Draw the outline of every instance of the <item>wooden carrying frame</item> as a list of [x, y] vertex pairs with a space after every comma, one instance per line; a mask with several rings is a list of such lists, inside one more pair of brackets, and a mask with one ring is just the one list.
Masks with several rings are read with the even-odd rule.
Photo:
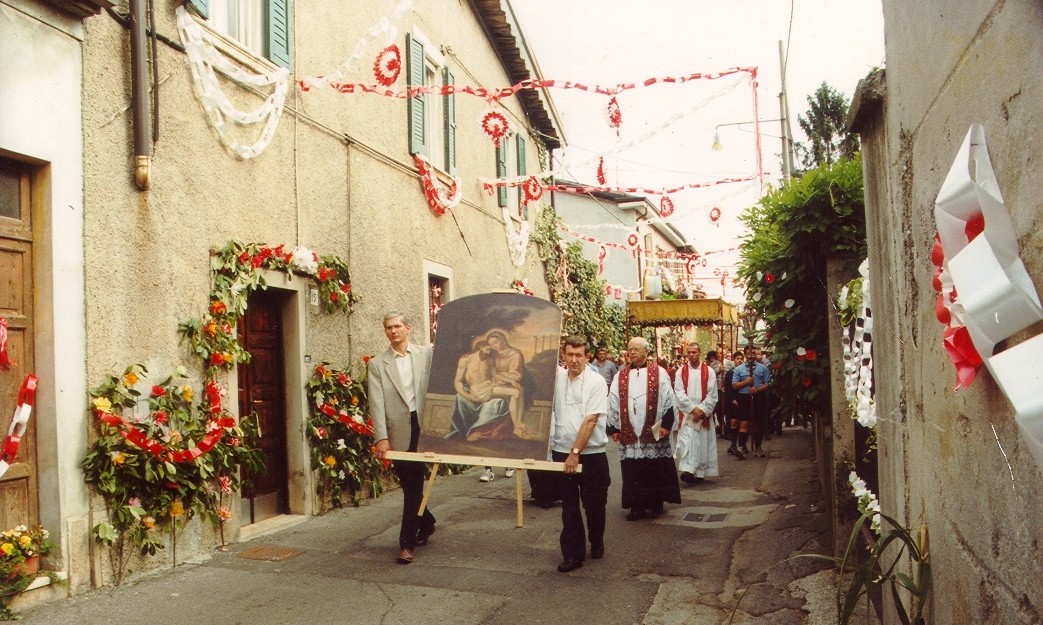
[[[522, 475], [520, 469], [529, 469], [564, 472], [564, 463], [531, 459], [511, 459], [496, 457], [483, 457], [425, 452], [388, 451], [385, 455], [386, 459], [412, 461], [429, 463], [433, 465], [418, 512], [418, 516], [422, 516], [426, 508], [433, 485], [440, 464], [462, 464], [476, 466], [499, 467], [516, 469], [516, 483], [517, 527], [523, 527]], [[576, 473], [582, 472], [582, 465], [576, 467]]]

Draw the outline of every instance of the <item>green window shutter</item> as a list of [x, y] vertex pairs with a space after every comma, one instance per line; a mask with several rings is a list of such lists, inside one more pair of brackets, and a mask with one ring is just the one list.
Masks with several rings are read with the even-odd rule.
[[[504, 178], [507, 174], [507, 143], [506, 138], [502, 138], [500, 144], [496, 149], [496, 170], [498, 178]], [[497, 187], [498, 206], [503, 207], [507, 207], [507, 188], [504, 186]]]
[[270, 60], [280, 66], [292, 70], [292, 0], [266, 0], [265, 5], [266, 11], [265, 20], [266, 26], [265, 49], [265, 56]]
[[[408, 99], [409, 149], [410, 154], [419, 154], [427, 155], [426, 131], [426, 95], [419, 95]], [[406, 38], [406, 70], [408, 87], [423, 86], [425, 81], [424, 47], [422, 42], [412, 38], [408, 32]]]
[[[455, 94], [444, 95], [444, 135], [445, 157], [445, 168], [452, 175], [456, 175], [456, 126], [455, 103]], [[443, 68], [443, 85], [455, 85], [455, 77], [448, 67]]]
[[187, 4], [198, 14], [205, 19], [209, 19], [209, 0], [188, 0]]
[[[524, 176], [526, 173], [526, 144], [523, 135], [519, 133], [516, 137], [517, 176]], [[528, 206], [523, 204], [524, 194], [522, 187], [518, 187], [519, 205], [522, 215], [526, 220], [528, 217]]]

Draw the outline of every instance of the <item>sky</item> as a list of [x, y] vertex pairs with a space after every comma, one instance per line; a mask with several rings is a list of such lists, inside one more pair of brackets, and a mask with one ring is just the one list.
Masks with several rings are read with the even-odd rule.
[[[779, 40], [788, 48], [787, 85], [791, 129], [796, 142], [807, 140], [796, 121], [808, 108], [806, 99], [824, 80], [850, 99], [860, 78], [884, 64], [883, 16], [880, 0], [622, 0], [509, 0], [545, 78], [608, 85], [672, 76], [720, 72], [735, 67], [758, 67], [757, 90], [765, 184], [777, 184], [781, 177], [781, 140], [779, 94], [781, 87]], [[566, 167], [563, 177], [596, 185], [596, 158], [604, 154], [607, 185], [659, 189], [757, 174], [754, 126], [754, 112], [753, 91], [747, 73], [713, 79], [628, 90], [617, 96], [623, 118], [619, 138], [607, 123], [606, 96], [572, 90], [551, 89], [569, 147], [554, 153]], [[722, 293], [720, 274], [734, 275], [739, 253], [720, 251], [736, 248], [745, 230], [738, 216], [768, 190], [757, 182], [722, 184], [670, 194], [676, 208], [671, 220], [708, 262], [696, 275], [708, 295], [741, 302], [744, 296], [728, 279]], [[621, 151], [617, 151], [682, 112], [684, 117], [650, 138]], [[607, 237], [607, 230], [588, 227], [583, 235]], [[709, 219], [714, 206], [722, 212], [716, 224]], [[724, 149], [711, 151], [716, 132]]]

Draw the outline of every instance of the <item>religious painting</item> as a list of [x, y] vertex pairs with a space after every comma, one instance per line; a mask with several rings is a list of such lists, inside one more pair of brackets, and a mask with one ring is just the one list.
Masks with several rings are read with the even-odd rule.
[[561, 327], [561, 310], [551, 302], [522, 294], [495, 293], [465, 297], [448, 303], [439, 311], [431, 374], [421, 420], [421, 435], [417, 451], [502, 458], [546, 460]]

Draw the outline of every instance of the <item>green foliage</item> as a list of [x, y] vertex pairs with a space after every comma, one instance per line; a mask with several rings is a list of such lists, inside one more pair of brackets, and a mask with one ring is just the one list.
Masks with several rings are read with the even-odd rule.
[[558, 233], [559, 219], [552, 206], [544, 206], [537, 220], [532, 239], [536, 242], [540, 258], [544, 265], [546, 283], [550, 286], [551, 298], [562, 310], [564, 319], [564, 332], [568, 335], [584, 336], [592, 346], [623, 346], [625, 334], [622, 307], [607, 305], [605, 301], [606, 281], [598, 278], [598, 264], [582, 257], [582, 247], [577, 241], [564, 245]]
[[[780, 408], [784, 413], [829, 411], [829, 364], [827, 358], [797, 358], [797, 349], [802, 347], [824, 355], [828, 354], [828, 327], [826, 281], [826, 259], [833, 256], [843, 259], [849, 272], [854, 274], [867, 253], [862, 177], [861, 156], [857, 153], [854, 158], [842, 160], [831, 167], [819, 167], [771, 192], [741, 216], [751, 233], [741, 245], [741, 259], [738, 274], [747, 287], [747, 306], [756, 309], [767, 325], [766, 342], [774, 356], [773, 386], [780, 395]], [[787, 300], [793, 300], [791, 308], [786, 307]]]
[[[170, 532], [172, 543], [190, 519], [199, 514], [218, 525], [229, 513], [222, 500], [241, 487], [240, 468], [256, 472], [264, 471], [264, 454], [249, 443], [258, 433], [254, 414], [236, 421], [231, 413], [221, 407], [220, 390], [212, 380], [199, 401], [194, 403], [194, 390], [186, 384], [187, 371], [182, 366], [148, 391], [146, 414], [136, 413], [142, 393], [136, 387], [144, 382], [145, 366], [138, 364], [129, 366], [120, 376], [111, 375], [90, 393], [92, 408], [99, 418], [99, 435], [92, 443], [82, 463], [86, 479], [105, 499], [109, 518], [94, 527], [93, 532], [98, 543], [114, 548], [111, 552], [114, 580], [118, 586], [132, 551], [126, 548], [129, 540], [141, 555], [153, 555], [164, 548], [161, 532]], [[183, 452], [194, 449], [202, 453], [185, 457]], [[209, 442], [218, 431], [220, 437], [208, 450]]]
[[306, 386], [312, 414], [308, 422], [307, 429], [312, 448], [311, 457], [312, 469], [318, 471], [317, 493], [323, 506], [328, 499], [336, 509], [342, 506], [346, 495], [357, 507], [364, 487], [368, 487], [373, 497], [379, 496], [385, 477], [389, 476], [389, 461], [382, 462], [373, 453], [374, 438], [372, 421], [368, 417], [366, 387], [363, 380], [352, 379], [350, 368], [336, 369], [328, 362], [323, 362], [316, 367]]
[[857, 135], [851, 134], [846, 130], [848, 107], [845, 95], [823, 82], [813, 95], [806, 96], [809, 108], [807, 117], [798, 115], [798, 124], [810, 140], [810, 144], [796, 144], [804, 167], [830, 166], [843, 158], [849, 158], [859, 150], [859, 140]]
[[842, 287], [838, 295], [837, 300], [838, 314], [841, 325], [846, 329], [854, 323], [861, 309], [863, 298], [863, 279], [858, 277]]

